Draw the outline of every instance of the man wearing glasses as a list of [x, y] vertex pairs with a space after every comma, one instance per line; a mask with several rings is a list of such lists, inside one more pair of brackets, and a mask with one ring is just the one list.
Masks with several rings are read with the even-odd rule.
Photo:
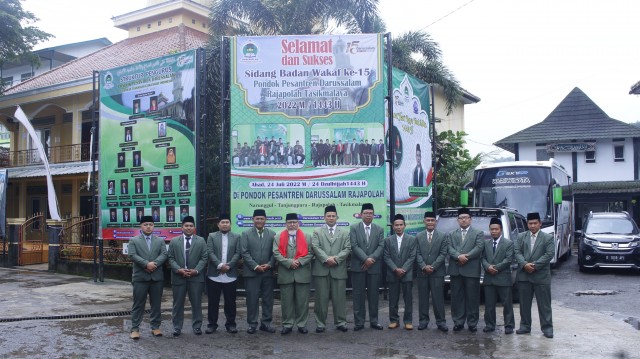
[[458, 331], [462, 330], [466, 321], [469, 331], [476, 332], [479, 318], [480, 288], [481, 259], [484, 243], [484, 232], [471, 227], [472, 218], [469, 209], [463, 207], [458, 210], [458, 220], [459, 228], [449, 233], [449, 251], [450, 263], [448, 268], [450, 277], [451, 289], [451, 309], [454, 326], [453, 330]]

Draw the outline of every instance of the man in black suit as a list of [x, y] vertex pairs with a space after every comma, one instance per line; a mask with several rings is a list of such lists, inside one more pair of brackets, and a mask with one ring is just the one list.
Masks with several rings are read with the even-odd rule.
[[416, 143], [416, 161], [417, 163], [415, 168], [413, 172], [413, 186], [416, 187], [424, 187], [425, 185], [425, 175], [421, 162], [421, 152], [420, 145]]
[[384, 229], [373, 222], [374, 214], [374, 206], [370, 203], [364, 203], [361, 209], [362, 222], [351, 225], [349, 236], [352, 250], [350, 267], [353, 296], [354, 331], [358, 331], [364, 328], [366, 313], [365, 299], [368, 302], [370, 327], [379, 330], [384, 328], [378, 323], [379, 295], [378, 291], [381, 283], [384, 246]]
[[384, 163], [385, 151], [385, 147], [382, 139], [381, 138], [377, 147], [378, 165], [383, 167]]

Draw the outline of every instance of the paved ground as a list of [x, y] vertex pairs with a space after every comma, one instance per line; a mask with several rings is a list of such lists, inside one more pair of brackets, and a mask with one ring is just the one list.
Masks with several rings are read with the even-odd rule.
[[[532, 335], [504, 335], [502, 326], [493, 334], [463, 332], [443, 334], [432, 327], [424, 331], [407, 331], [402, 329], [377, 331], [368, 328], [359, 332], [353, 332], [351, 322], [347, 333], [338, 332], [330, 324], [327, 333], [316, 335], [312, 310], [309, 325], [310, 333], [306, 335], [296, 333], [283, 337], [279, 333], [250, 335], [246, 333], [246, 314], [243, 297], [238, 299], [238, 322], [240, 333], [232, 335], [220, 330], [212, 335], [194, 336], [190, 330], [190, 322], [186, 319], [183, 334], [179, 339], [171, 337], [170, 311], [171, 305], [171, 289], [166, 287], [163, 302], [163, 332], [169, 336], [154, 338], [149, 334], [147, 314], [139, 342], [131, 341], [128, 337], [131, 300], [131, 285], [127, 282], [107, 280], [103, 283], [94, 283], [91, 279], [27, 269], [0, 269], [0, 358], [121, 358], [144, 357], [179, 358], [373, 358], [458, 358], [465, 357], [498, 358], [625, 358], [640, 357], [640, 332], [621, 315], [577, 306], [561, 290], [555, 290], [562, 280], [571, 281], [576, 279], [569, 275], [559, 275], [555, 272], [572, 273], [576, 269], [569, 265], [554, 272], [554, 292], [554, 312], [555, 338], [550, 340], [541, 335], [535, 313]], [[388, 324], [388, 303], [382, 299], [380, 316], [383, 325]], [[273, 311], [275, 326], [279, 326], [281, 319], [278, 301]], [[637, 287], [638, 275], [629, 277]], [[352, 320], [352, 310], [348, 308], [348, 319]], [[417, 313], [414, 309], [414, 324], [417, 325]], [[452, 327], [447, 305], [448, 325]], [[637, 299], [628, 305], [637, 307]], [[519, 320], [517, 304], [515, 320]], [[417, 311], [417, 295], [414, 306]], [[479, 329], [484, 325], [481, 318]]]

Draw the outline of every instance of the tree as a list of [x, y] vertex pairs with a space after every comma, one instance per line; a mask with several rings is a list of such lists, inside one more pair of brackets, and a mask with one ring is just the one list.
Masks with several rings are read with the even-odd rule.
[[[52, 35], [37, 28], [37, 27], [30, 25], [38, 20], [33, 13], [24, 10], [19, 0], [0, 0], [0, 66], [8, 62], [27, 59], [37, 63], [37, 57], [31, 54], [32, 48], [38, 43], [49, 39]], [[5, 84], [0, 84], [0, 94], [1, 94]]]
[[435, 171], [437, 191], [437, 208], [452, 207], [459, 206], [460, 191], [466, 184], [472, 180], [473, 172], [474, 168], [481, 162], [481, 155], [478, 154], [472, 157], [469, 151], [463, 147], [466, 142], [464, 138], [467, 134], [461, 131], [454, 132], [450, 130], [439, 133], [436, 138]]

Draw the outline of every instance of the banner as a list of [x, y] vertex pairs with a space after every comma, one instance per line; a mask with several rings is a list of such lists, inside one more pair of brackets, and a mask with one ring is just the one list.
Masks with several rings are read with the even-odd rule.
[[152, 216], [155, 223], [155, 234], [167, 240], [181, 233], [181, 219], [196, 212], [196, 113], [196, 51], [189, 51], [100, 72], [100, 198], [101, 232], [104, 239], [126, 239], [139, 234], [139, 220], [144, 215]]
[[7, 169], [0, 169], [0, 236], [6, 237], [6, 227], [5, 229], [6, 221], [6, 190], [8, 183]]
[[373, 203], [376, 210], [375, 222], [386, 227], [384, 116], [384, 97], [381, 37], [377, 34], [344, 35], [245, 37], [234, 38], [232, 52], [231, 119], [231, 208], [235, 230], [252, 226], [251, 217], [255, 208], [266, 209], [269, 226], [284, 227], [285, 215], [291, 212], [297, 213], [303, 230], [323, 225], [324, 206], [336, 205], [339, 217], [338, 225], [343, 226], [359, 221], [361, 205], [368, 202]]
[[20, 106], [18, 106], [14, 117], [25, 127], [38, 151], [39, 157], [42, 161], [46, 172], [45, 175], [47, 183], [48, 208], [51, 219], [59, 221], [61, 220], [58, 207], [57, 198], [53, 182], [48, 159], [48, 153], [45, 152], [43, 145], [33, 126], [24, 113]]
[[[429, 117], [430, 111], [429, 85], [402, 71], [394, 68], [393, 73], [393, 118], [396, 136], [393, 145], [395, 149], [394, 167], [395, 187], [395, 214], [402, 214], [405, 218], [407, 227], [406, 233], [414, 234], [424, 229], [423, 219], [425, 211], [432, 209], [432, 181], [433, 177], [432, 158], [432, 143], [430, 135], [431, 122]], [[387, 129], [386, 134], [388, 140], [389, 134]], [[386, 109], [385, 115], [389, 113]], [[388, 121], [384, 123], [388, 126]], [[385, 108], [387, 104], [385, 99]]]

